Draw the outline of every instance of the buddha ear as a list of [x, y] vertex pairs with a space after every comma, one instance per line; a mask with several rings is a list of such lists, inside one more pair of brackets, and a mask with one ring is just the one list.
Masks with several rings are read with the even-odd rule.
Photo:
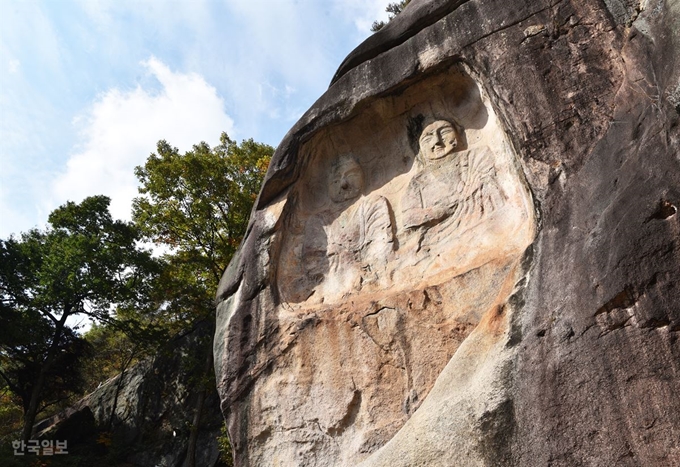
[[456, 149], [461, 150], [466, 149], [467, 143], [464, 127], [452, 118], [450, 121], [455, 133], [456, 145]]
[[415, 156], [415, 160], [416, 160], [420, 167], [424, 167], [426, 165], [425, 162], [425, 158], [422, 152], [422, 150], [418, 150]]
[[463, 129], [461, 125], [454, 119], [452, 119], [448, 120], [455, 133], [457, 139], [459, 139], [464, 130]]

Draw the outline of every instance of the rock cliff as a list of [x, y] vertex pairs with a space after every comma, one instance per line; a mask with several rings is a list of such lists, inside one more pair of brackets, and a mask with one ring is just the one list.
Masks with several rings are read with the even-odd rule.
[[288, 133], [276, 151], [252, 215], [248, 234], [220, 283], [214, 349], [218, 390], [238, 466], [477, 466], [680, 465], [680, 218], [680, 3], [669, 0], [458, 1], [414, 0], [394, 21], [355, 50], [342, 64], [328, 90]]
[[[69, 465], [121, 465], [179, 467], [190, 465], [187, 454], [191, 428], [199, 395], [197, 380], [205, 377], [199, 372], [203, 366], [201, 352], [205, 357], [206, 342], [213, 328], [204, 322], [187, 334], [175, 338], [153, 358], [142, 361], [124, 373], [105, 382], [97, 389], [64, 412], [36, 424], [37, 437], [68, 441], [68, 457], [64, 461]], [[217, 395], [213, 390], [206, 399], [197, 437], [195, 462], [199, 466], [217, 466], [219, 461], [218, 437], [223, 423]]]

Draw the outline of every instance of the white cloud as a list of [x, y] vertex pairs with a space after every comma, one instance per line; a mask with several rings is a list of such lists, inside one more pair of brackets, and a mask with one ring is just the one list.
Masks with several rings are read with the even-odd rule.
[[130, 219], [130, 202], [137, 194], [137, 182], [133, 172], [135, 166], [142, 165], [151, 152], [155, 151], [157, 140], [164, 139], [184, 152], [202, 140], [217, 145], [221, 131], [231, 132], [233, 125], [231, 118], [225, 113], [223, 101], [215, 89], [196, 73], [184, 74], [170, 70], [167, 66], [153, 57], [142, 64], [160, 85], [158, 90], [137, 87], [131, 90], [112, 89], [99, 96], [85, 116], [75, 121], [76, 126], [81, 126], [81, 142], [73, 155], [68, 159], [65, 172], [58, 176], [52, 187], [52, 208], [69, 200], [79, 202], [85, 197], [98, 194], [104, 194], [112, 198], [111, 211], [115, 218]]
[[[0, 2], [0, 215], [0, 237], [44, 224], [49, 212], [67, 200], [78, 201], [88, 195], [104, 193], [114, 198], [114, 213], [128, 218], [130, 206], [120, 200], [136, 195], [133, 167], [143, 163], [159, 138], [184, 149], [201, 140], [216, 144], [220, 131], [228, 131], [232, 139], [252, 138], [275, 145], [312, 103], [322, 95], [343, 58], [367, 36], [370, 22], [381, 17], [389, 0], [182, 0], [169, 2], [126, 0], [75, 0], [71, 2]], [[152, 55], [159, 59], [146, 61], [143, 70], [138, 63]]]

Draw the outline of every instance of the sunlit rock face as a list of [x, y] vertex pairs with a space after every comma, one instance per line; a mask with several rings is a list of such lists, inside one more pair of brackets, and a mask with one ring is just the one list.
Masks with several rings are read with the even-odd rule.
[[671, 465], [680, 455], [679, 344], [680, 314], [680, 255], [677, 207], [680, 202], [680, 110], [679, 7], [673, 2], [569, 2], [415, 1], [387, 27], [356, 49], [342, 65], [330, 88], [291, 130], [278, 147], [253, 213], [247, 237], [219, 284], [215, 358], [217, 383], [238, 466]]

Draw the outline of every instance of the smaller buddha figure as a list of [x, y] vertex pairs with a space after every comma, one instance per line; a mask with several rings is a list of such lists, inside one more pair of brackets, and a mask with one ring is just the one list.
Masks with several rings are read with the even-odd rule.
[[359, 164], [351, 155], [340, 156], [331, 167], [328, 182], [328, 196], [331, 202], [330, 208], [306, 220], [301, 253], [306, 265], [306, 274], [316, 277], [319, 284], [315, 290], [317, 298], [326, 301], [340, 297], [350, 292], [360, 290], [370, 284], [377, 284], [384, 279], [383, 271], [394, 249], [394, 239], [392, 218], [387, 200], [381, 196], [366, 196], [362, 194], [365, 187], [363, 170]]
[[362, 193], [364, 186], [364, 176], [362, 168], [354, 158], [350, 156], [341, 156], [332, 166], [328, 182], [329, 186], [328, 191], [328, 195], [331, 200], [338, 205], [357, 199]]

